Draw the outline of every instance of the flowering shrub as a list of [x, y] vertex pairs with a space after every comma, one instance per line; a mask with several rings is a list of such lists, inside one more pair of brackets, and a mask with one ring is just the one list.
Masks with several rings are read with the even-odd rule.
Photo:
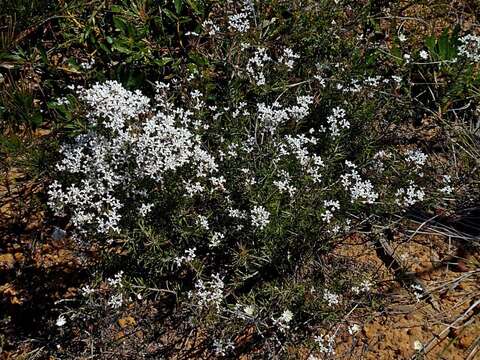
[[[214, 6], [211, 17], [200, 22], [195, 30], [184, 33], [206, 48], [203, 60], [192, 66], [187, 66], [150, 88], [132, 91], [113, 80], [74, 89], [83, 131], [62, 145], [54, 179], [49, 189], [49, 205], [58, 216], [68, 216], [77, 239], [88, 242], [125, 244], [145, 280], [154, 286], [175, 288], [179, 308], [192, 316], [192, 326], [204, 326], [212, 335], [211, 348], [218, 356], [229, 356], [235, 349], [234, 337], [254, 325], [257, 333], [278, 352], [284, 351], [284, 342], [304, 341], [318, 353], [334, 355], [334, 334], [319, 334], [307, 321], [319, 326], [328, 320], [338, 320], [353, 305], [351, 298], [367, 296], [375, 285], [362, 278], [360, 285], [324, 278], [320, 259], [331, 252], [341, 239], [364, 227], [365, 222], [380, 222], [416, 207], [428, 208], [445, 202], [445, 196], [454, 194], [458, 187], [437, 155], [427, 147], [405, 141], [386, 141], [404, 125], [398, 119], [404, 115], [399, 94], [404, 91], [405, 73], [434, 55], [422, 48], [394, 55], [397, 61], [380, 67], [351, 64], [360, 47], [371, 50], [360, 36], [344, 42], [339, 35], [342, 26], [320, 25], [305, 39], [296, 38], [322, 9], [328, 18], [344, 21], [336, 5], [316, 4], [294, 21], [270, 15], [273, 10], [248, 0], [237, 4], [229, 2], [224, 10]], [[465, 36], [457, 55], [476, 62], [476, 38]], [[122, 307], [123, 296], [120, 292], [108, 301], [112, 308]], [[290, 36], [276, 38], [276, 33], [291, 25]], [[68, 101], [59, 101], [55, 106], [68, 106]], [[335, 46], [324, 49], [332, 38]]]

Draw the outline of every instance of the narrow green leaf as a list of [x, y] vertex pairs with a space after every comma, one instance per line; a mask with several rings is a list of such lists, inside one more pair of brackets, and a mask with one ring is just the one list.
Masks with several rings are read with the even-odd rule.
[[183, 6], [182, 2], [184, 1], [180, 0], [174, 0], [175, 10], [177, 15], [181, 15], [180, 14], [182, 10], [182, 4]]
[[122, 18], [118, 17], [114, 17], [113, 20], [114, 25], [116, 29], [116, 30], [120, 31], [125, 34], [127, 33], [127, 26], [125, 22]]

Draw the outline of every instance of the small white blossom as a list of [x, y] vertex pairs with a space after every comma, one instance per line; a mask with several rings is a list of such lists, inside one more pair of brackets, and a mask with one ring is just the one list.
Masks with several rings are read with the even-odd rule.
[[414, 149], [406, 152], [406, 161], [412, 163], [417, 167], [422, 167], [426, 162], [428, 158], [428, 156], [418, 149]]
[[122, 287], [123, 273], [123, 271], [120, 271], [116, 274], [115, 274], [113, 278], [107, 278], [107, 282], [110, 286], [115, 287]]
[[212, 20], [206, 20], [202, 23], [202, 27], [204, 28], [208, 35], [212, 36], [216, 34], [216, 33], [220, 31], [220, 27], [219, 29], [218, 25], [214, 24]]
[[60, 315], [57, 319], [56, 321], [56, 325], [57, 327], [61, 327], [65, 325], [67, 321], [66, 320], [65, 316], [64, 315]]
[[210, 240], [209, 245], [210, 248], [218, 247], [221, 243], [222, 239], [224, 239], [224, 234], [218, 232], [214, 232]]
[[371, 290], [372, 284], [369, 280], [364, 280], [358, 285], [360, 286], [353, 286], [352, 289], [353, 292], [358, 295], [359, 294], [362, 292], [368, 293]]
[[196, 257], [195, 251], [196, 253], [196, 247], [195, 247], [185, 250], [185, 255], [173, 258], [177, 266], [181, 266], [183, 264], [192, 262]]
[[272, 319], [275, 325], [279, 326], [279, 328], [282, 332], [288, 330], [290, 327], [289, 323], [293, 320], [293, 314], [290, 310], [286, 309], [281, 315], [278, 319]]
[[219, 356], [226, 356], [228, 352], [235, 349], [235, 347], [234, 343], [230, 340], [226, 341], [226, 342], [220, 339], [215, 339], [213, 343], [214, 350], [216, 355]]
[[396, 197], [396, 203], [399, 205], [408, 207], [414, 205], [415, 203], [423, 201], [425, 196], [425, 192], [420, 188], [415, 185], [411, 180], [409, 185], [406, 189], [402, 188], [398, 189], [395, 195]]
[[251, 212], [251, 216], [252, 226], [256, 227], [260, 229], [264, 229], [268, 224], [270, 222], [269, 218], [270, 214], [264, 207], [260, 206], [254, 206]]
[[196, 299], [199, 306], [202, 307], [214, 306], [219, 312], [220, 308], [220, 305], [223, 300], [224, 296], [224, 289], [225, 285], [222, 279], [219, 274], [214, 274], [209, 281], [205, 281], [198, 279], [195, 285], [195, 290], [189, 293], [189, 297], [193, 297]]
[[429, 57], [429, 55], [427, 51], [423, 50], [422, 49], [419, 53], [419, 55], [423, 60], [427, 60]]
[[117, 295], [112, 295], [108, 301], [107, 304], [113, 308], [116, 309], [122, 306], [123, 304], [123, 298], [122, 294], [115, 294]]
[[324, 205], [325, 209], [324, 211], [321, 215], [323, 221], [327, 223], [330, 223], [333, 216], [334, 212], [340, 209], [340, 203], [337, 201], [331, 200], [327, 200], [329, 201], [324, 201]]
[[327, 301], [329, 306], [334, 306], [339, 304], [340, 302], [340, 296], [331, 292], [327, 290], [325, 290], [323, 296], [324, 300], [326, 300]]
[[202, 215], [198, 215], [196, 223], [197, 223], [197, 225], [205, 230], [209, 230], [209, 225], [208, 221], [206, 217]]
[[314, 337], [314, 341], [315, 341], [318, 347], [320, 352], [329, 355], [335, 355], [335, 338], [328, 335], [318, 335]]
[[357, 333], [361, 330], [361, 328], [358, 324], [354, 324], [350, 326], [349, 325], [348, 331], [350, 335], [353, 335]]
[[451, 178], [449, 175], [444, 175], [443, 177], [443, 181], [444, 185], [443, 187], [439, 189], [439, 191], [447, 195], [453, 193], [454, 189], [451, 185]]
[[480, 62], [480, 37], [472, 34], [467, 34], [459, 39], [461, 44], [458, 49], [459, 54], [474, 62]]
[[150, 203], [151, 204], [141, 204], [139, 211], [140, 216], [144, 217], [148, 215], [151, 211], [152, 207], [153, 209], [154, 204]]
[[250, 14], [247, 12], [240, 12], [240, 13], [228, 16], [228, 20], [229, 26], [234, 30], [239, 31], [237, 32], [243, 33], [248, 31], [250, 27], [250, 23], [249, 18]]
[[85, 284], [80, 290], [82, 296], [88, 296], [94, 293], [95, 291], [95, 289], [91, 288], [89, 284]]
[[288, 68], [289, 69], [293, 69], [293, 66], [296, 59], [300, 58], [300, 56], [299, 55], [294, 53], [291, 48], [285, 48], [283, 52], [283, 55], [279, 58], [279, 62], [285, 64]]
[[[374, 191], [373, 184], [368, 180], [363, 180], [356, 169], [354, 164], [351, 164], [354, 166], [350, 166], [350, 172], [345, 174], [341, 176], [341, 182], [345, 190], [349, 190], [350, 192], [352, 202], [359, 200], [369, 204], [373, 204], [379, 197], [378, 193]], [[349, 166], [349, 162], [346, 161], [346, 165]]]
[[346, 118], [346, 114], [345, 110], [339, 107], [337, 107], [333, 109], [333, 113], [329, 116], [327, 118], [327, 123], [329, 124], [331, 135], [334, 137], [338, 137], [340, 134], [340, 130], [343, 129], [349, 129], [350, 127], [350, 123]]

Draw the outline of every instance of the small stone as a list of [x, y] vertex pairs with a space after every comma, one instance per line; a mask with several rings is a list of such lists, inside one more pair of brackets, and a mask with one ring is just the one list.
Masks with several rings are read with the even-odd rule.
[[455, 268], [456, 271], [461, 272], [468, 272], [469, 270], [464, 261], [460, 260], [459, 260], [456, 265]]
[[462, 349], [466, 349], [469, 348], [474, 341], [476, 337], [475, 334], [465, 334], [459, 338], [459, 344]]
[[6, 253], [8, 254], [0, 254], [0, 268], [7, 269], [11, 269], [13, 268], [15, 264], [15, 260], [14, 256], [10, 253]]
[[134, 318], [130, 316], [129, 316], [122, 318], [118, 320], [118, 323], [119, 325], [122, 329], [128, 327], [135, 326], [136, 324], [136, 322]]
[[62, 240], [66, 235], [66, 231], [58, 227], [55, 227], [52, 233], [52, 238], [57, 241]]
[[421, 341], [415, 340], [413, 344], [413, 346], [414, 350], [419, 351], [423, 349], [423, 345]]
[[22, 253], [18, 252], [14, 254], [14, 259], [18, 262], [23, 262], [24, 260], [24, 255]]

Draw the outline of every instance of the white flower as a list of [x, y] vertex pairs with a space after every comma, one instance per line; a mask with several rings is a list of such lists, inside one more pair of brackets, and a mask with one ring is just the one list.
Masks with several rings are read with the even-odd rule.
[[331, 306], [338, 305], [340, 302], [340, 296], [331, 292], [327, 290], [325, 290], [323, 296], [324, 300], [326, 300], [327, 301], [329, 306]]
[[333, 214], [335, 211], [340, 209], [340, 203], [337, 201], [331, 200], [327, 200], [329, 201], [324, 201], [324, 204], [325, 210], [321, 215], [323, 221], [327, 223], [330, 223], [332, 218], [333, 218]]
[[173, 258], [177, 266], [180, 266], [185, 263], [189, 263], [193, 261], [196, 257], [195, 251], [196, 253], [196, 247], [195, 247], [185, 250], [185, 255], [183, 256]]
[[110, 286], [115, 287], [119, 286], [122, 287], [123, 271], [119, 271], [119, 272], [115, 274], [113, 278], [107, 278], [107, 282]]
[[425, 196], [425, 192], [414, 184], [411, 180], [407, 189], [402, 188], [398, 189], [395, 195], [397, 204], [403, 206], [411, 206], [418, 202], [423, 201]]
[[396, 75], [392, 75], [392, 79], [398, 84], [400, 84], [402, 82], [402, 78], [401, 77]]
[[429, 56], [428, 52], [424, 50], [421, 50], [419, 53], [419, 55], [422, 59], [427, 60]]
[[294, 61], [300, 57], [299, 55], [294, 53], [291, 48], [285, 48], [283, 52], [283, 55], [279, 58], [279, 62], [285, 64], [289, 69], [293, 69]]
[[219, 232], [214, 232], [211, 238], [209, 245], [210, 248], [216, 247], [220, 245], [221, 244], [221, 240], [225, 238], [224, 234], [223, 234]]
[[324, 88], [326, 85], [325, 77], [324, 79], [321, 75], [318, 74], [313, 77], [319, 82], [320, 86], [320, 87]]
[[449, 175], [445, 175], [443, 177], [443, 181], [444, 185], [443, 187], [439, 189], [439, 191], [445, 194], [449, 194], [453, 193], [454, 189], [451, 185], [451, 178]]
[[353, 335], [357, 333], [361, 330], [361, 328], [358, 324], [354, 324], [350, 326], [349, 325], [348, 331], [350, 335]]
[[366, 292], [368, 293], [371, 289], [372, 283], [368, 280], [363, 280], [360, 284], [359, 286], [353, 286], [352, 289], [353, 292], [358, 295], [359, 294], [362, 292]]
[[206, 31], [208, 35], [212, 36], [216, 34], [221, 29], [217, 26], [219, 25], [214, 24], [212, 20], [205, 20], [202, 24], [202, 26]]
[[256, 84], [260, 86], [265, 84], [266, 80], [265, 76], [263, 72], [263, 67], [264, 69], [266, 63], [272, 60], [270, 56], [267, 53], [267, 48], [258, 48], [254, 54], [252, 58], [249, 59], [246, 68], [247, 73], [255, 80]]
[[289, 120], [300, 121], [310, 114], [309, 108], [313, 103], [313, 97], [309, 96], [298, 96], [296, 100], [297, 104], [287, 107], [282, 106], [279, 102], [274, 102], [273, 104], [269, 105], [262, 103], [257, 104], [257, 115], [264, 130], [272, 134], [274, 134], [278, 127]]
[[414, 149], [406, 152], [406, 161], [413, 163], [416, 167], [422, 167], [426, 162], [428, 158], [428, 156], [418, 149]]
[[88, 296], [94, 293], [95, 291], [95, 289], [91, 288], [89, 284], [85, 284], [80, 290], [82, 296]]
[[66, 323], [67, 322], [65, 317], [63, 316], [65, 315], [61, 315], [57, 318], [56, 322], [56, 326], [59, 327], [61, 327], [65, 325]]
[[262, 229], [266, 227], [270, 220], [269, 221], [270, 214], [264, 207], [260, 206], [254, 206], [251, 212], [251, 218], [252, 226]]
[[123, 298], [122, 294], [118, 294], [111, 296], [107, 303], [110, 306], [115, 309], [116, 309], [122, 306], [123, 302]]
[[413, 344], [413, 346], [414, 350], [419, 351], [421, 351], [423, 349], [423, 345], [421, 341], [415, 340]]
[[285, 170], [281, 170], [279, 174], [281, 179], [273, 181], [273, 184], [277, 187], [280, 192], [288, 192], [289, 196], [293, 196], [296, 190], [296, 189], [291, 183], [291, 178], [290, 174], [286, 171]]
[[293, 320], [293, 314], [290, 310], [286, 309], [281, 315], [278, 319], [277, 319], [272, 318], [274, 324], [278, 326], [280, 331], [284, 332], [290, 328], [290, 327], [289, 323]]
[[[378, 193], [374, 191], [373, 184], [368, 180], [363, 180], [356, 169], [354, 164], [351, 164], [354, 166], [350, 166], [350, 172], [342, 175], [341, 178], [341, 182], [345, 190], [350, 190], [351, 199], [352, 203], [357, 200], [361, 200], [366, 203], [373, 204], [379, 197]], [[349, 166], [349, 165], [346, 160], [346, 165]]]
[[342, 129], [346, 129], [350, 128], [350, 123], [346, 118], [346, 114], [345, 110], [339, 107], [337, 107], [333, 109], [333, 113], [329, 116], [327, 118], [327, 122], [329, 125], [331, 134], [334, 138], [340, 135], [340, 130]]
[[475, 62], [480, 62], [480, 36], [472, 35], [473, 34], [468, 34], [459, 39], [461, 43], [458, 49], [460, 55], [465, 56], [466, 58]]
[[144, 217], [150, 213], [152, 208], [153, 208], [154, 204], [150, 204], [152, 203], [148, 204], [141, 204], [139, 211], [140, 216]]
[[228, 22], [230, 27], [235, 30], [242, 33], [247, 32], [250, 27], [250, 23], [249, 18], [250, 14], [246, 12], [242, 12], [237, 14], [231, 15], [228, 18]]
[[185, 196], [187, 196], [191, 197], [196, 194], [201, 193], [205, 191], [205, 187], [200, 184], [200, 182], [191, 183], [190, 181], [185, 181], [184, 184], [186, 192]]
[[202, 307], [214, 306], [219, 312], [220, 308], [220, 305], [223, 300], [224, 296], [224, 289], [225, 285], [222, 279], [219, 274], [214, 274], [209, 281], [205, 281], [198, 279], [195, 285], [195, 290], [189, 293], [189, 297], [195, 297], [199, 306]]
[[404, 35], [406, 34], [400, 33], [399, 32], [398, 38], [400, 42], [405, 42], [407, 39], [408, 38]]
[[215, 339], [213, 343], [215, 354], [219, 356], [226, 356], [229, 351], [235, 349], [234, 343], [230, 340], [226, 341], [226, 342], [220, 339]]
[[82, 68], [85, 70], [89, 70], [92, 69], [95, 63], [95, 59], [93, 57], [89, 62], [88, 60], [86, 61], [81, 63], [80, 66]]
[[56, 100], [56, 105], [61, 106], [65, 105], [69, 105], [70, 103], [69, 99], [65, 97], [61, 97]]
[[251, 305], [246, 305], [243, 310], [245, 314], [246, 314], [251, 317], [254, 315], [255, 311], [255, 306]]
[[335, 353], [335, 349], [334, 351], [335, 345], [335, 338], [328, 335], [318, 335], [314, 337], [314, 340], [319, 348], [319, 350], [321, 353], [334, 355]]
[[288, 324], [293, 318], [293, 313], [289, 310], [288, 309], [284, 311], [278, 320], [279, 321], [284, 322], [282, 323]]
[[206, 217], [202, 215], [198, 215], [197, 220], [197, 225], [205, 230], [209, 230], [209, 225], [208, 221]]

